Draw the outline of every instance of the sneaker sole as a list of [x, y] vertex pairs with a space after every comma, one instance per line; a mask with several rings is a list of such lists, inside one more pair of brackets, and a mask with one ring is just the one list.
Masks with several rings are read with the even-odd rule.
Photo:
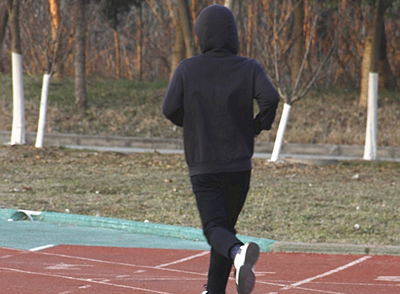
[[254, 267], [254, 264], [257, 262], [259, 255], [260, 250], [258, 245], [255, 243], [249, 243], [246, 253], [245, 259], [244, 261], [244, 265], [246, 265], [250, 266], [250, 268]]
[[247, 247], [244, 260], [244, 264], [240, 268], [237, 273], [236, 279], [237, 289], [238, 294], [250, 294], [254, 287], [255, 283], [255, 275], [253, 270], [254, 266], [258, 259], [259, 255], [259, 246], [255, 243], [250, 242]]
[[252, 265], [243, 265], [238, 271], [237, 290], [238, 294], [250, 294], [254, 287], [255, 283], [255, 275], [252, 269]]

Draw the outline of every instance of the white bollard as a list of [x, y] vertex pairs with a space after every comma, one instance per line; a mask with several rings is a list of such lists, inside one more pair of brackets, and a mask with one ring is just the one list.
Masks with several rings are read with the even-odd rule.
[[375, 160], [377, 156], [377, 116], [378, 102], [377, 104], [378, 96], [378, 73], [369, 73], [368, 98], [368, 109], [367, 114], [366, 135], [364, 153], [364, 160]]
[[10, 145], [22, 144], [26, 144], [25, 137], [25, 106], [24, 87], [23, 74], [22, 55], [17, 53], [12, 52], [12, 65], [13, 103], [13, 110], [12, 129]]
[[50, 81], [51, 75], [47, 73], [43, 76], [42, 90], [41, 95], [40, 111], [38, 123], [38, 127], [36, 141], [35, 147], [38, 148], [42, 148], [43, 146], [43, 142], [45, 130], [46, 116], [47, 108], [48, 92]]
[[277, 133], [277, 137], [276, 137], [273, 150], [270, 161], [275, 163], [278, 159], [283, 141], [283, 139], [287, 124], [289, 117], [291, 106], [290, 104], [284, 103], [282, 114], [279, 125]]

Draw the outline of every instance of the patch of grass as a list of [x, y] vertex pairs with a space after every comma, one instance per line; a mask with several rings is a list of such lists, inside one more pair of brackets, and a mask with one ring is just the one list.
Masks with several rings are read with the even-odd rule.
[[[75, 109], [74, 82], [70, 77], [62, 80], [52, 79], [49, 92], [49, 101], [46, 126], [46, 132], [72, 133], [94, 135], [150, 137], [181, 138], [182, 134], [181, 129], [173, 126], [161, 113], [161, 107], [164, 94], [168, 84], [167, 81], [153, 82], [140, 82], [123, 79], [117, 80], [97, 78], [89, 78], [87, 85], [89, 108], [85, 110], [79, 110]], [[308, 96], [293, 105], [284, 138], [284, 143], [300, 143], [360, 145], [364, 145], [365, 139], [366, 117], [366, 109], [358, 107], [359, 90], [355, 89], [339, 89], [319, 89], [311, 91]], [[378, 125], [378, 146], [400, 146], [400, 94], [395, 91], [380, 91], [379, 96]], [[26, 130], [35, 132], [37, 128], [40, 100], [42, 77], [35, 77], [25, 76], [26, 107]], [[12, 116], [12, 109], [11, 78], [7, 75], [0, 75], [0, 83], [2, 87], [0, 93], [0, 130], [11, 130]], [[283, 104], [281, 103], [277, 113], [276, 120], [270, 132], [262, 132], [258, 140], [271, 143], [275, 139]]]
[[[50, 84], [46, 128], [46, 132], [73, 133], [79, 134], [121, 136], [150, 137], [181, 137], [181, 130], [175, 128], [161, 115], [161, 104], [167, 85], [167, 81], [151, 82], [141, 82], [126, 80], [109, 80], [97, 78], [88, 79], [87, 89], [90, 108], [84, 110], [76, 109], [75, 103], [73, 78], [65, 78], [61, 81], [52, 79]], [[25, 76], [25, 89], [26, 131], [31, 132], [36, 132], [39, 112], [42, 77], [33, 77]], [[11, 130], [12, 118], [12, 93], [10, 76], [0, 76], [0, 83], [4, 83], [4, 90], [0, 95], [0, 130]]]
[[[187, 226], [199, 227], [200, 223], [183, 155], [137, 154], [126, 154], [68, 150], [61, 148], [46, 148], [38, 150], [30, 146], [0, 147], [0, 207], [63, 212], [68, 210], [72, 213], [103, 216]], [[400, 245], [399, 199], [400, 195], [400, 163], [352, 161], [324, 167], [309, 166], [298, 164], [272, 164], [260, 159], [255, 159], [252, 184], [247, 203], [238, 223], [239, 233], [285, 241], [396, 245]], [[72, 79], [66, 78], [61, 81], [52, 79], [51, 84], [47, 117], [46, 132], [52, 132], [120, 136], [180, 138], [183, 134], [162, 116], [161, 111], [162, 101], [168, 82], [143, 83], [125, 80], [88, 79], [89, 109], [77, 110], [74, 105], [74, 83]], [[293, 105], [285, 137], [286, 143], [305, 143], [363, 145], [365, 137], [366, 110], [358, 107], [358, 91], [350, 89], [313, 90], [305, 99]], [[400, 146], [400, 97], [398, 93], [381, 91], [379, 100], [378, 125], [378, 145]], [[25, 77], [26, 111], [26, 131], [36, 131], [38, 118], [42, 77]], [[12, 100], [11, 77], [0, 74], [0, 130], [11, 130], [12, 116]], [[281, 103], [272, 132], [262, 132], [259, 141], [274, 141], [281, 113]]]
[[[0, 147], [0, 206], [9, 208], [64, 212], [111, 217], [176, 225], [200, 227], [200, 222], [183, 155], [141, 154], [128, 154], [71, 150], [52, 147], [37, 149], [31, 146]], [[262, 159], [253, 159], [254, 168], [251, 187], [245, 207], [239, 219], [237, 228], [239, 233], [283, 241], [394, 245], [400, 245], [400, 163], [352, 161], [326, 166], [311, 166], [299, 164], [274, 164]], [[357, 223], [360, 229], [354, 228]]]
[[[400, 240], [393, 232], [398, 221], [400, 208], [398, 204], [400, 188], [398, 179], [400, 175], [400, 163], [375, 163], [359, 161], [341, 162], [339, 164], [323, 167], [300, 165], [262, 165], [255, 168], [252, 194], [260, 196], [254, 198], [254, 204], [248, 218], [257, 218], [260, 212], [259, 224], [264, 231], [265, 235], [273, 239], [304, 242], [327, 242], [361, 244], [399, 244]], [[266, 213], [260, 211], [259, 206], [264, 206]], [[359, 229], [354, 228], [356, 224], [360, 225]]]

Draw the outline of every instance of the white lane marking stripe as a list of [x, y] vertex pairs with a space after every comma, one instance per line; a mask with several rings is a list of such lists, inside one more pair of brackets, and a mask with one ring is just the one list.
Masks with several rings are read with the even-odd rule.
[[157, 268], [161, 268], [176, 264], [181, 263], [186, 261], [191, 260], [198, 257], [201, 257], [208, 254], [209, 252], [210, 251], [205, 251], [198, 254], [194, 255], [178, 260], [168, 263], [162, 264], [154, 267]]
[[368, 259], [372, 257], [373, 256], [364, 256], [352, 262], [332, 270], [327, 272], [310, 278], [294, 283], [283, 288], [281, 289], [283, 290], [287, 290], [307, 283], [314, 280], [324, 277], [328, 276], [346, 269], [355, 265], [363, 262]]
[[35, 252], [50, 248], [55, 246], [57, 245], [51, 244], [47, 244], [49, 245], [40, 246], [35, 248], [29, 249], [30, 252]]
[[0, 267], [0, 269], [1, 269], [9, 271], [22, 273], [26, 274], [39, 275], [43, 276], [61, 278], [71, 280], [80, 281], [88, 283], [100, 284], [104, 285], [130, 289], [134, 290], [138, 290], [148, 292], [162, 294], [173, 294], [169, 292], [164, 292], [148, 289], [136, 287], [125, 285], [118, 284], [101, 281], [97, 281], [90, 279], [79, 278], [67, 276], [52, 274], [41, 273], [21, 270], [10, 268]]
[[[334, 292], [325, 290], [313, 289], [302, 287], [297, 287], [297, 289], [304, 290], [310, 292], [318, 292], [330, 294], [345, 294], [347, 293], [339, 292]], [[262, 281], [257, 281], [257, 283], [269, 285], [275, 286], [279, 286], [283, 287], [286, 285], [282, 284], [275, 283]], [[278, 292], [269, 292], [265, 294], [278, 294]]]
[[380, 276], [374, 280], [379, 281], [383, 281], [396, 282], [400, 282], [400, 276]]
[[347, 293], [339, 292], [335, 292], [326, 290], [312, 289], [302, 287], [298, 287], [295, 289], [305, 290], [311, 292], [327, 293], [328, 294], [349, 294]]
[[38, 254], [42, 254], [51, 256], [55, 256], [73, 259], [90, 261], [100, 263], [118, 265], [126, 266], [131, 267], [136, 267], [148, 269], [154, 269], [172, 272], [183, 273], [196, 275], [207, 276], [207, 273], [202, 273], [187, 271], [173, 269], [163, 268], [155, 268], [154, 266], [138, 265], [125, 263], [109, 261], [96, 259], [88, 258], [83, 257], [60, 254], [45, 252], [38, 252]]

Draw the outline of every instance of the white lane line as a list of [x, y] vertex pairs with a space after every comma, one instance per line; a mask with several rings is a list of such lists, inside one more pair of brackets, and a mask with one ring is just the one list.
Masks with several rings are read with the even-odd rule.
[[310, 278], [294, 283], [283, 288], [281, 289], [284, 290], [288, 290], [292, 288], [294, 288], [312, 281], [320, 278], [325, 277], [344, 270], [348, 268], [363, 262], [368, 259], [372, 257], [373, 256], [364, 256], [352, 262], [332, 270], [327, 272]]
[[128, 289], [141, 291], [160, 294], [171, 294], [173, 293], [158, 291], [154, 290], [131, 286], [112, 283], [104, 281], [98, 281], [90, 279], [79, 278], [61, 275], [33, 272], [10, 268], [0, 267], [0, 269], [15, 272], [34, 275], [38, 275], [42, 276], [59, 278], [77, 281], [81, 281], [87, 283], [99, 284], [104, 285]]
[[130, 267], [144, 268], [147, 269], [155, 269], [165, 271], [181, 273], [196, 275], [207, 276], [207, 273], [203, 273], [187, 271], [173, 269], [163, 268], [155, 268], [154, 266], [140, 265], [124, 263], [111, 261], [95, 259], [76, 256], [72, 256], [68, 255], [60, 254], [45, 252], [38, 252], [38, 254], [48, 255], [51, 256], [55, 256], [72, 259], [89, 261], [94, 262], [108, 264], [118, 265]]
[[28, 250], [31, 252], [35, 252], [50, 248], [55, 247], [53, 246], [57, 246], [53, 244], [49, 244], [47, 245], [41, 246], [34, 248]]
[[[308, 292], [317, 292], [329, 294], [347, 294], [345, 293], [339, 292], [335, 292], [324, 290], [314, 289], [302, 287], [297, 287], [296, 289], [304, 290]], [[257, 281], [257, 283], [269, 285], [274, 286], [280, 286], [282, 287], [286, 285], [274, 283], [271, 282]], [[278, 294], [278, 292], [268, 292], [265, 294]]]
[[330, 294], [347, 294], [349, 293], [337, 292], [329, 291], [325, 290], [313, 289], [301, 287], [297, 287], [296, 289], [305, 290], [309, 292], [316, 292]]
[[[313, 282], [312, 284], [316, 285], [331, 286], [329, 285], [347, 286], [351, 286], [362, 287], [363, 289], [367, 287], [380, 287], [379, 289], [383, 289], [381, 287], [396, 287], [396, 289], [400, 286], [399, 284], [391, 283], [393, 284], [373, 283], [359, 283], [333, 282]], [[296, 289], [303, 290], [310, 292], [318, 292], [330, 294], [345, 294], [347, 293], [339, 292], [335, 292], [324, 290], [314, 289], [302, 287], [296, 287]], [[275, 281], [257, 281], [258, 284], [263, 284], [273, 286], [277, 286], [284, 287], [285, 285], [281, 283], [279, 285], [279, 282], [284, 282], [286, 281], [277, 280]], [[268, 292], [264, 294], [278, 294], [278, 292]]]
[[400, 276], [380, 276], [374, 280], [379, 281], [385, 281], [396, 282], [400, 282]]
[[154, 267], [155, 268], [161, 268], [176, 264], [188, 261], [198, 257], [201, 257], [205, 255], [209, 254], [209, 251], [205, 251], [198, 254], [194, 255], [178, 260], [172, 262], [159, 265]]

